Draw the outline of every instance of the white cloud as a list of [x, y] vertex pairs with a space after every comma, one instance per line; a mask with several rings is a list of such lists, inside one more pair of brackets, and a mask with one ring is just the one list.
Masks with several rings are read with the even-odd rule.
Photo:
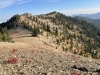
[[67, 15], [80, 14], [91, 14], [95, 13], [100, 12], [100, 8], [89, 8], [91, 9], [86, 9], [74, 10], [62, 11], [60, 12], [66, 14]]
[[13, 4], [18, 4], [28, 2], [33, 0], [0, 0], [0, 8], [3, 8], [9, 6]]

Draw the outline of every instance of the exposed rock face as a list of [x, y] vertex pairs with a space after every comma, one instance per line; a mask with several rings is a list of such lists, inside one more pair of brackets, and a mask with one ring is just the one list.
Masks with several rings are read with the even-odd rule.
[[[18, 44], [18, 47], [14, 47], [16, 46], [12, 44], [10, 46], [12, 47], [0, 47], [0, 75], [86, 75], [84, 74], [89, 75], [100, 75], [100, 60], [95, 60], [90, 58], [86, 58], [78, 55], [70, 54], [62, 52], [56, 52], [49, 50], [40, 49], [36, 49], [32, 47], [30, 47], [27, 45], [21, 45], [20, 43], [20, 47]], [[18, 62], [14, 63], [8, 63], [8, 61], [7, 61], [9, 57], [13, 57], [18, 59]], [[15, 48], [17, 49], [13, 49], [13, 47]], [[28, 47], [30, 48], [27, 48]]]

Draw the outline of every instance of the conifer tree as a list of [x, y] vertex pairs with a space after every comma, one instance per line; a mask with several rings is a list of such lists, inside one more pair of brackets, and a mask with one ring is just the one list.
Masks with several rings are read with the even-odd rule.
[[51, 26], [47, 25], [47, 31], [50, 32], [51, 32], [50, 27]]
[[58, 29], [56, 27], [55, 34], [57, 37], [58, 35]]

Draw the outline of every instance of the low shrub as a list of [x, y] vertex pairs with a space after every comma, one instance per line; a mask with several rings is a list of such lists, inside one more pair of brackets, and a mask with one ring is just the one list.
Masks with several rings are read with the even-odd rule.
[[10, 64], [16, 64], [18, 61], [18, 59], [14, 57], [10, 57], [7, 62]]

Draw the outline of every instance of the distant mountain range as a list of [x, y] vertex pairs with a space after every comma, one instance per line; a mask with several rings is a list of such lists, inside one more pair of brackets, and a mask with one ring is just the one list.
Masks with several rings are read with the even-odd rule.
[[92, 19], [84, 17], [79, 16], [75, 16], [77, 17], [73, 17], [80, 20], [87, 21], [87, 22], [92, 24], [96, 26], [98, 28], [100, 28], [100, 19]]
[[93, 14], [78, 14], [72, 15], [72, 17], [79, 16], [88, 18], [93, 19], [100, 19], [100, 12]]
[[92, 24], [96, 26], [98, 28], [100, 28], [100, 11], [99, 13], [93, 14], [79, 14], [71, 16], [73, 17], [80, 20], [87, 21], [87, 22]]

